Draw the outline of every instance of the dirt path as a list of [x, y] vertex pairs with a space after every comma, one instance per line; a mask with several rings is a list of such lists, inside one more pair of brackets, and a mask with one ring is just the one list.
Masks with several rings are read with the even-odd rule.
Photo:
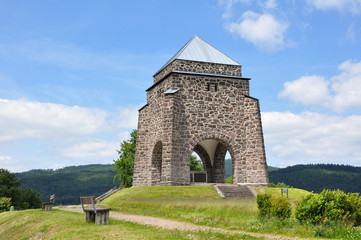
[[[308, 239], [292, 237], [288, 237], [276, 235], [256, 233], [247, 232], [243, 231], [235, 231], [218, 228], [209, 227], [205, 226], [201, 226], [189, 223], [155, 217], [136, 215], [126, 214], [118, 212], [110, 211], [110, 218], [117, 220], [120, 220], [132, 222], [144, 225], [159, 227], [170, 230], [189, 231], [205, 231], [221, 233], [234, 235], [237, 234], [242, 234], [251, 236], [259, 238], [274, 239], [286, 240], [287, 239], [310, 240]], [[73, 211], [78, 212], [82, 212], [82, 208], [66, 207], [61, 208], [61, 210]]]

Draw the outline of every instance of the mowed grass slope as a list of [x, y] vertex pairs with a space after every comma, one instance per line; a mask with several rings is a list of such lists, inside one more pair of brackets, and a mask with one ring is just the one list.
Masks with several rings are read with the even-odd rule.
[[84, 214], [80, 213], [57, 210], [46, 212], [39, 210], [33, 210], [6, 212], [0, 213], [0, 239], [5, 240], [46, 239], [72, 239], [76, 240], [83, 239], [116, 239], [127, 240], [131, 239], [137, 240], [151, 239], [158, 240], [209, 239], [229, 239], [233, 240], [240, 239], [264, 239], [262, 238], [256, 238], [248, 235], [240, 234], [231, 235], [218, 233], [204, 232], [184, 232], [152, 227], [119, 220], [111, 220], [109, 225], [96, 225], [93, 223], [86, 223]]
[[[311, 237], [313, 233], [308, 233], [305, 229], [301, 227], [292, 231], [288, 229], [275, 225], [276, 226], [263, 225], [259, 223], [257, 203], [255, 199], [221, 199], [212, 186], [160, 186], [158, 187], [134, 187], [122, 190], [106, 199], [102, 203], [112, 207], [114, 211], [117, 211], [130, 214], [146, 215], [193, 223], [195, 224], [232, 230], [240, 230], [254, 232], [283, 234], [291, 236], [296, 236], [302, 231], [302, 236]], [[298, 189], [291, 189], [289, 195], [295, 199], [299, 199], [310, 192]], [[264, 192], [280, 194], [281, 189], [263, 188], [258, 188], [257, 192]]]

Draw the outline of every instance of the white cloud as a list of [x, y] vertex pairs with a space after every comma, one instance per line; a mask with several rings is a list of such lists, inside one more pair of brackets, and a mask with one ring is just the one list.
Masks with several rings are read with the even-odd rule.
[[329, 163], [348, 164], [361, 166], [361, 151], [360, 147], [361, 141], [361, 116], [350, 116], [346, 117], [327, 115], [311, 112], [305, 112], [300, 114], [296, 114], [288, 112], [264, 112], [262, 114], [265, 142], [269, 161], [269, 165], [287, 166], [302, 163], [306, 164], [311, 163]]
[[[4, 167], [13, 171], [23, 171], [32, 168], [57, 168], [70, 165], [74, 165], [96, 163], [110, 163], [117, 155], [116, 151], [119, 147], [120, 142], [129, 138], [129, 132], [131, 128], [136, 128], [137, 122], [138, 107], [133, 106], [127, 107], [119, 107], [115, 113], [110, 113], [103, 110], [92, 108], [87, 108], [76, 106], [68, 106], [60, 104], [35, 102], [26, 100], [14, 100], [0, 99], [0, 142], [3, 142], [0, 152], [0, 167]], [[8, 154], [9, 150], [6, 144], [10, 145], [14, 149], [23, 149], [23, 152], [16, 152], [16, 158]]]
[[242, 38], [252, 43], [261, 49], [268, 51], [275, 51], [280, 49], [286, 46], [285, 37], [285, 33], [288, 27], [288, 24], [284, 22], [278, 20], [270, 14], [267, 13], [263, 14], [258, 14], [252, 11], [247, 11], [241, 15], [241, 21], [229, 24], [228, 29], [230, 32], [238, 35]]
[[97, 159], [101, 159], [105, 157], [110, 157], [110, 160], [112, 156], [116, 155], [116, 151], [119, 147], [119, 142], [110, 142], [102, 140], [89, 140], [87, 141], [78, 143], [72, 146], [71, 146], [61, 149], [61, 155], [67, 158], [78, 158]]
[[136, 128], [138, 115], [137, 108], [133, 106], [128, 108], [120, 107], [115, 115], [102, 110], [94, 108], [87, 108], [76, 106], [69, 106], [60, 104], [48, 103], [44, 103], [25, 100], [14, 100], [0, 99], [0, 142], [31, 138], [40, 139], [57, 140], [74, 139], [82, 137], [92, 136], [107, 131], [116, 131], [123, 128]]
[[26, 138], [55, 139], [62, 138], [66, 139], [79, 136], [84, 136], [93, 134], [100, 130], [106, 123], [107, 113], [99, 109], [85, 108], [77, 106], [68, 106], [60, 104], [35, 102], [24, 100], [12, 100], [0, 99], [0, 141], [7, 141]]
[[327, 107], [336, 112], [341, 113], [350, 110], [361, 110], [361, 104], [360, 98], [361, 94], [361, 61], [353, 63], [352, 61], [348, 60], [341, 64], [338, 68], [341, 72], [339, 75], [333, 77], [328, 80], [321, 76], [304, 76], [291, 82], [286, 82], [284, 85], [284, 90], [280, 93], [280, 97], [286, 98], [292, 101], [308, 105], [317, 105]]
[[26, 166], [25, 168], [18, 159], [11, 156], [1, 156], [0, 154], [0, 168], [3, 168], [8, 170], [12, 172], [20, 172], [26, 170]]
[[288, 82], [284, 83], [284, 90], [280, 93], [280, 97], [287, 98], [295, 102], [304, 104], [308, 105], [316, 103], [327, 106], [330, 100], [329, 91], [329, 82], [325, 80], [323, 76], [304, 76], [292, 82]]
[[267, 9], [275, 9], [277, 7], [277, 3], [276, 0], [266, 0], [263, 4], [263, 6]]
[[334, 9], [341, 11], [346, 11], [350, 12], [354, 14], [360, 14], [361, 12], [361, 0], [307, 0], [307, 3], [314, 7], [314, 8], [325, 11], [327, 10]]
[[137, 106], [132, 106], [127, 108], [123, 107], [120, 107], [118, 110], [119, 119], [117, 122], [117, 126], [120, 128], [131, 128], [135, 129], [137, 128], [138, 118], [138, 111], [139, 107]]

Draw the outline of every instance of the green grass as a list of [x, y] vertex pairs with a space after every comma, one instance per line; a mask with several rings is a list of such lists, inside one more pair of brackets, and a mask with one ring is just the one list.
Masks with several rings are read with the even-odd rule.
[[[200, 225], [227, 229], [230, 230], [238, 230], [263, 233], [269, 233], [282, 234], [290, 236], [299, 236], [300, 232], [302, 237], [309, 237], [313, 236], [312, 230], [311, 232], [299, 225], [297, 230], [289, 231], [288, 227], [281, 227], [275, 223], [268, 222], [264, 223], [260, 223], [258, 216], [258, 211], [255, 199], [221, 199], [212, 187], [208, 186], [161, 186], [157, 187], [135, 187], [122, 190], [113, 195], [102, 202], [112, 207], [117, 211], [132, 214], [145, 215], [170, 219], [192, 223]], [[298, 189], [292, 189], [289, 193], [293, 199], [299, 199], [310, 192]], [[265, 188], [260, 188], [256, 191], [262, 191], [278, 193], [281, 189]]]
[[[163, 186], [159, 187], [135, 187], [121, 190], [101, 203], [112, 207], [114, 211], [126, 213], [159, 217], [224, 229], [270, 234], [278, 234], [290, 237], [312, 238], [317, 237], [324, 237], [340, 239], [361, 239], [361, 229], [338, 226], [332, 227], [310, 226], [302, 225], [294, 218], [284, 221], [280, 221], [273, 219], [259, 219], [257, 206], [255, 199], [239, 199], [225, 200], [220, 198], [212, 187], [206, 186]], [[116, 220], [111, 220], [109, 225], [97, 225], [86, 223], [83, 214], [57, 210], [49, 212], [44, 212], [40, 210], [30, 210], [26, 211], [6, 212], [0, 214], [0, 239], [125, 239], [256, 239], [248, 235], [230, 235], [218, 233], [202, 232], [187, 232], [173, 231]], [[289, 198], [293, 202], [310, 193], [301, 189], [289, 188]], [[279, 188], [258, 188], [257, 191], [278, 195], [282, 194]]]
[[206, 199], [220, 199], [220, 196], [214, 190], [212, 186], [154, 186], [150, 187], [144, 186], [146, 187], [138, 187], [126, 188], [111, 196], [104, 201], [104, 203], [110, 203], [114, 201], [125, 200], [148, 199], [168, 199], [166, 200], [175, 199], [197, 199], [201, 198]]
[[126, 240], [131, 239], [151, 239], [158, 240], [165, 239], [169, 240], [184, 239], [261, 239], [263, 238], [257, 238], [247, 235], [240, 234], [232, 235], [218, 233], [204, 232], [189, 232], [173, 231], [117, 220], [110, 220], [110, 225], [96, 225], [92, 223], [86, 223], [84, 214], [57, 210], [46, 212], [39, 210], [28, 210], [24, 211], [5, 212], [0, 214], [0, 239], [8, 240], [15, 239], [23, 240], [28, 239], [118, 239]]
[[[311, 192], [302, 189], [292, 188], [288, 188], [288, 196], [289, 200], [295, 201], [296, 200], [300, 200], [302, 197], [307, 195], [311, 193]], [[281, 188], [267, 188], [261, 187], [263, 188], [256, 188], [257, 193], [265, 193], [278, 196], [282, 196], [281, 192]], [[284, 196], [286, 197], [285, 193]]]

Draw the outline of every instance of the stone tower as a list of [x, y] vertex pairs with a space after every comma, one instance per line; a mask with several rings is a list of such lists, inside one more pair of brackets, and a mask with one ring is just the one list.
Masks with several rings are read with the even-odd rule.
[[138, 132], [133, 186], [174, 185], [187, 185], [191, 184], [190, 165], [190, 155], [195, 151], [202, 159], [207, 183], [224, 183], [225, 170], [224, 165], [227, 150], [232, 160], [234, 184], [261, 186], [268, 185], [268, 177], [260, 112], [259, 101], [249, 95], [249, 78], [242, 77], [241, 65], [218, 50], [197, 36], [195, 36], [168, 61], [154, 76], [154, 84], [147, 89], [147, 104], [139, 110]]

